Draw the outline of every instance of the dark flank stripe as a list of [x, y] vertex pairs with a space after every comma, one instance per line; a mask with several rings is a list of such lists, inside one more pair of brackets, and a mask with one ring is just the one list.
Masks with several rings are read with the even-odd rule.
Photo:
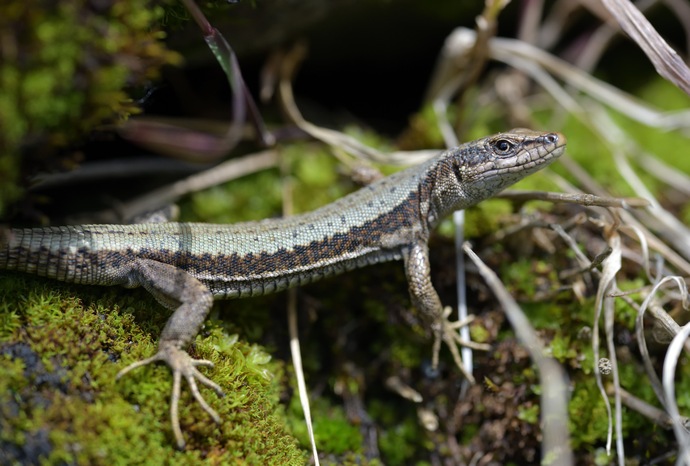
[[[30, 273], [74, 283], [109, 285], [125, 284], [129, 265], [137, 258], [144, 258], [175, 265], [203, 281], [217, 297], [236, 297], [269, 293], [373, 263], [400, 258], [399, 248], [394, 247], [381, 255], [381, 245], [386, 236], [400, 240], [400, 233], [414, 230], [419, 218], [419, 194], [413, 191], [406, 199], [393, 209], [361, 225], [307, 244], [297, 244], [290, 248], [282, 248], [274, 253], [257, 251], [244, 254], [233, 253], [221, 254], [212, 253], [198, 254], [183, 250], [156, 250], [147, 248], [103, 250], [95, 252], [85, 248], [70, 251], [69, 247], [49, 248], [49, 241], [59, 241], [65, 235], [56, 235], [54, 228], [14, 230], [17, 242], [0, 251], [0, 267]], [[115, 229], [111, 231], [92, 231], [75, 227], [79, 234], [87, 236], [102, 235], [115, 237], [125, 235], [142, 235], [140, 231], [132, 232]], [[341, 220], [339, 212], [331, 218]]]
[[[382, 258], [361, 257], [367, 249], [381, 250], [380, 245], [385, 235], [393, 236], [412, 229], [419, 214], [418, 194], [414, 191], [406, 200], [390, 211], [344, 233], [340, 233], [302, 245], [296, 245], [291, 249], [282, 248], [274, 253], [257, 252], [241, 255], [236, 253], [195, 255], [187, 251], [139, 251], [138, 256], [172, 264], [202, 279], [216, 296], [237, 297], [245, 292], [255, 295], [276, 291], [379, 261], [400, 258], [399, 251], [393, 250]], [[217, 277], [212, 281], [207, 281], [202, 277]], [[322, 265], [328, 261], [331, 265]]]

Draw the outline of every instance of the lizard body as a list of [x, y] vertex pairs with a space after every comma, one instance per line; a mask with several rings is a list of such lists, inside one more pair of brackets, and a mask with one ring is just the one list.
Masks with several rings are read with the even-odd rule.
[[149, 362], [164, 361], [171, 367], [174, 380], [171, 408], [173, 429], [178, 446], [182, 449], [184, 442], [177, 417], [181, 376], [186, 379], [196, 400], [219, 423], [219, 417], [200, 395], [196, 380], [222, 394], [220, 387], [199, 372], [195, 366], [210, 365], [209, 361], [192, 359], [184, 349], [198, 332], [215, 299], [262, 295], [317, 280], [323, 277], [384, 261], [403, 259], [413, 304], [427, 320], [438, 341], [444, 340], [458, 362], [457, 338], [452, 324], [446, 321], [439, 298], [430, 281], [427, 243], [431, 229], [450, 212], [472, 206], [552, 162], [563, 153], [566, 141], [564, 135], [519, 129], [474, 141], [449, 150], [426, 162], [394, 174], [314, 211], [292, 217], [228, 225], [189, 223], [166, 223], [123, 225], [85, 225], [12, 230], [8, 241], [0, 247], [0, 269], [20, 271], [79, 284], [144, 287], [164, 306], [174, 311], [161, 334], [158, 354], [128, 366], [118, 376]]

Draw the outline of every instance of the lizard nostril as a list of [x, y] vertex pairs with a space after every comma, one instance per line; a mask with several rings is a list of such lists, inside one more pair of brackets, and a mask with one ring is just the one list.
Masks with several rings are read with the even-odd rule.
[[556, 144], [558, 141], [558, 135], [553, 133], [551, 133], [545, 136], [545, 141], [550, 144]]

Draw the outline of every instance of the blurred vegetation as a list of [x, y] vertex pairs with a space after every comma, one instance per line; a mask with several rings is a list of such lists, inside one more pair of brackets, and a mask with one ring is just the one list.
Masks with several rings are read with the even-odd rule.
[[146, 85], [160, 76], [161, 66], [181, 63], [181, 56], [167, 48], [164, 42], [165, 34], [159, 23], [164, 13], [162, 5], [147, 0], [101, 1], [72, 0], [56, 2], [40, 0], [9, 0], [0, 3], [0, 30], [3, 36], [0, 51], [0, 217], [9, 202], [16, 201], [22, 192], [17, 183], [18, 177], [34, 171], [37, 165], [56, 169], [55, 164], [75, 162], [51, 159], [68, 145], [105, 123], [117, 122], [141, 110], [125, 89]]

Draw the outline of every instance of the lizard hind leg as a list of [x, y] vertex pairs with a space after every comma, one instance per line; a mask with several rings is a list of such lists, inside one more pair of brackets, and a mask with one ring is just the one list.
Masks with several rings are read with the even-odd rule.
[[170, 414], [173, 431], [178, 449], [184, 449], [185, 443], [179, 423], [178, 410], [182, 377], [186, 380], [192, 394], [201, 407], [216, 423], [220, 423], [220, 417], [207, 403], [199, 391], [197, 382], [214, 390], [219, 396], [223, 395], [222, 388], [198, 371], [197, 366], [214, 366], [210, 361], [193, 359], [184, 349], [197, 334], [210, 310], [213, 302], [212, 294], [204, 284], [186, 272], [171, 265], [148, 259], [137, 259], [132, 265], [128, 275], [129, 286], [142, 286], [154, 296], [163, 306], [175, 310], [167, 322], [160, 336], [158, 351], [154, 356], [131, 364], [117, 374], [118, 379], [132, 370], [157, 361], [163, 361], [169, 366], [173, 374], [173, 385], [170, 404]]

